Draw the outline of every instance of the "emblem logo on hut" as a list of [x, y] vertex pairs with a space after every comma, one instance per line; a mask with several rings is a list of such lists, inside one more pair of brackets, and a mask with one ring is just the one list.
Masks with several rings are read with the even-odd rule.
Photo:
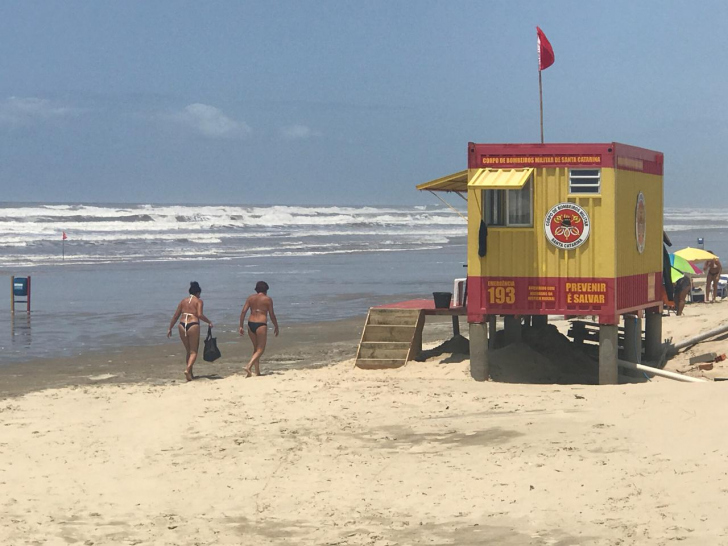
[[643, 193], [639, 192], [636, 205], [635, 214], [635, 221], [637, 249], [640, 254], [642, 254], [645, 248], [646, 228], [646, 214], [645, 201]]
[[545, 217], [544, 228], [545, 234], [550, 243], [561, 249], [568, 250], [576, 248], [582, 245], [588, 238], [590, 231], [590, 223], [588, 215], [584, 209], [573, 203], [559, 203], [548, 211]]

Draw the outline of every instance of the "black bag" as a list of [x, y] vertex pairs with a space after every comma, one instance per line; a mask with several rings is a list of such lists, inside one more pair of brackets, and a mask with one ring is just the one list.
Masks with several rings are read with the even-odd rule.
[[212, 338], [212, 330], [210, 326], [208, 326], [208, 332], [206, 337], [204, 343], [203, 359], [208, 362], [212, 362], [221, 357], [221, 353], [217, 346], [216, 338]]

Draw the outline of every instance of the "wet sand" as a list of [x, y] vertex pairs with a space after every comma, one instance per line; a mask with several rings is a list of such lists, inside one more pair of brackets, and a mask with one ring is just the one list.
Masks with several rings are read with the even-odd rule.
[[[115, 350], [91, 352], [79, 356], [53, 359], [39, 359], [0, 365], [0, 398], [16, 396], [43, 389], [102, 384], [143, 383], [157, 385], [185, 382], [183, 371], [185, 354], [175, 329], [171, 340], [160, 334], [160, 344], [155, 346], [131, 347]], [[361, 316], [351, 319], [284, 326], [276, 339], [270, 332], [267, 349], [262, 361], [261, 373], [279, 373], [285, 370], [326, 366], [355, 356], [365, 318]], [[205, 362], [200, 354], [194, 368], [195, 375], [202, 378], [219, 379], [240, 373], [249, 360], [252, 350], [249, 338], [240, 336], [229, 327], [217, 327], [213, 330], [223, 357], [212, 363]], [[428, 319], [424, 340], [433, 340], [447, 337], [451, 325], [449, 318], [433, 317]], [[467, 330], [466, 322], [462, 319], [462, 330]], [[203, 338], [208, 331], [205, 326], [202, 331]], [[200, 341], [200, 352], [204, 344]]]

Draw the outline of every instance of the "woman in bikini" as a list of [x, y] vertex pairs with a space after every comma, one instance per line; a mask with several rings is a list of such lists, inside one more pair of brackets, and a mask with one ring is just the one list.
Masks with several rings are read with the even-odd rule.
[[[704, 272], [706, 272], [706, 286], [704, 303], [715, 302], [720, 275], [722, 272], [722, 266], [719, 258], [714, 255], [714, 258], [706, 261], [704, 267]], [[707, 252], [714, 254], [711, 250]], [[712, 301], [711, 298], [711, 291], [712, 293]]]
[[194, 281], [190, 283], [189, 292], [190, 296], [186, 297], [179, 303], [171, 321], [167, 336], [171, 337], [173, 327], [177, 320], [181, 318], [178, 327], [180, 338], [186, 350], [186, 366], [184, 374], [187, 381], [194, 379], [193, 370], [193, 366], [197, 358], [200, 336], [200, 320], [204, 321], [212, 328], [212, 322], [203, 314], [203, 301], [200, 299], [201, 289], [198, 283]]
[[250, 377], [253, 366], [255, 366], [255, 375], [260, 376], [260, 369], [259, 365], [260, 359], [265, 350], [267, 339], [267, 316], [269, 314], [274, 327], [274, 335], [278, 337], [279, 331], [277, 320], [274, 312], [272, 299], [266, 294], [269, 289], [269, 285], [263, 281], [259, 281], [256, 285], [255, 289], [256, 293], [248, 297], [244, 305], [240, 316], [239, 329], [240, 336], [244, 335], [244, 323], [246, 315], [249, 309], [251, 313], [248, 323], [248, 334], [252, 342], [254, 351], [250, 361], [245, 369], [246, 373], [246, 377]]

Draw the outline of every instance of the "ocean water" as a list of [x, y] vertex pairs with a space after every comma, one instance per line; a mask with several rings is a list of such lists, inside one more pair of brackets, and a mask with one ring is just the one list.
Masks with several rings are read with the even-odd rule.
[[[64, 356], [134, 344], [155, 344], [163, 341], [172, 313], [193, 279], [201, 283], [206, 315], [215, 322], [217, 331], [236, 331], [241, 306], [258, 280], [268, 281], [281, 325], [341, 319], [365, 314], [370, 306], [403, 298], [431, 296], [432, 291], [451, 290], [453, 278], [465, 276], [466, 222], [446, 207], [333, 207], [1, 204], [0, 209], [0, 270], [9, 286], [0, 294], [0, 363], [59, 355]], [[10, 315], [10, 275], [32, 277], [32, 312]]]
[[[449, 238], [463, 235], [464, 221], [448, 209], [436, 207], [395, 208], [359, 207], [302, 207], [280, 206], [258, 207], [226, 206], [88, 205], [30, 205], [0, 204], [0, 268], [53, 264], [57, 265], [192, 261], [202, 259], [230, 260], [269, 257], [294, 257], [348, 253], [433, 249], [448, 242]], [[62, 232], [69, 237], [63, 245]]]
[[[0, 363], [54, 356], [65, 356], [134, 344], [143, 345], [162, 343], [171, 315], [193, 279], [201, 283], [206, 313], [221, 331], [235, 331], [241, 306], [259, 279], [268, 281], [281, 325], [341, 319], [365, 314], [370, 306], [389, 301], [430, 296], [433, 291], [450, 291], [453, 279], [465, 276], [466, 223], [459, 215], [442, 206], [395, 207], [188, 206], [152, 205], [63, 205], [37, 204], [0, 204], [0, 272], [6, 280], [6, 290], [0, 289]], [[676, 249], [697, 245], [697, 237], [705, 238], [705, 246], [724, 258], [728, 256], [728, 216], [721, 209], [667, 208], [664, 225]], [[32, 277], [32, 313], [10, 314], [10, 275]]]
[[684, 208], [666, 208], [664, 212], [664, 229], [673, 244], [667, 251], [672, 252], [689, 246], [699, 248], [698, 238], [702, 238], [704, 250], [710, 250], [720, 257], [725, 269], [728, 262], [728, 214], [724, 209], [712, 208]]

